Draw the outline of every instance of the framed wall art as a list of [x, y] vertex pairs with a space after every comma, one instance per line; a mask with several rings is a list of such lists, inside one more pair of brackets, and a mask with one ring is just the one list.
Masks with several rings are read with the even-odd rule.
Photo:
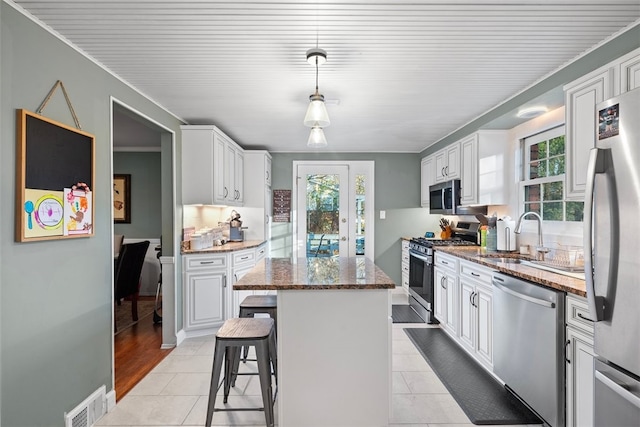
[[113, 211], [114, 223], [131, 223], [131, 174], [114, 174], [113, 181]]
[[94, 209], [92, 188], [94, 183], [95, 165], [95, 137], [90, 134], [20, 108], [17, 112], [17, 122], [15, 232], [15, 241], [22, 242], [93, 236]]

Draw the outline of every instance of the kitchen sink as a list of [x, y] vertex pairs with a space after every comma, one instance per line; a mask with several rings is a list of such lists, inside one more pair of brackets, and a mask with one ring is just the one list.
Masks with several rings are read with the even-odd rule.
[[517, 264], [521, 263], [521, 260], [517, 258], [505, 257], [490, 257], [492, 258], [487, 258], [489, 259], [496, 262], [506, 263]]
[[585, 275], [584, 271], [580, 270], [573, 269], [569, 270], [560, 268], [553, 267], [545, 264], [542, 264], [538, 261], [531, 260], [531, 261], [526, 260], [522, 260], [521, 264], [524, 265], [535, 268], [574, 278], [585, 280]]

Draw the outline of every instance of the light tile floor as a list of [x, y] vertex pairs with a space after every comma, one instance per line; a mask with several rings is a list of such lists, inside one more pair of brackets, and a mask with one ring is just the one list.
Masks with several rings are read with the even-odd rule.
[[[214, 336], [186, 340], [170, 354], [105, 416], [96, 424], [102, 426], [125, 426], [130, 427], [153, 426], [204, 426], [214, 347]], [[392, 336], [392, 413], [389, 426], [394, 427], [467, 427], [473, 425], [434, 373], [402, 329], [416, 327], [430, 327], [424, 324], [394, 324]], [[258, 376], [240, 376], [229, 398], [229, 406], [262, 406]], [[265, 425], [263, 412], [215, 412], [213, 426], [256, 426]], [[247, 362], [246, 369], [255, 370], [255, 363]], [[222, 407], [222, 398], [216, 400], [216, 407]]]

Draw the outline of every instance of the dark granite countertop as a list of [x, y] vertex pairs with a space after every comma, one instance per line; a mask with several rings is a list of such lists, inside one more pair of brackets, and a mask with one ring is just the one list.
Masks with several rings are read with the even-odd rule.
[[505, 262], [501, 262], [498, 258], [514, 258], [531, 259], [515, 253], [489, 252], [482, 248], [475, 246], [471, 247], [467, 246], [437, 246], [434, 250], [453, 255], [491, 268], [510, 275], [539, 284], [558, 290], [586, 297], [586, 286], [584, 280], [571, 277], [540, 269], [522, 264]]
[[234, 242], [228, 242], [223, 245], [219, 246], [215, 246], [199, 250], [182, 250], [181, 254], [185, 255], [198, 254], [208, 254], [223, 253], [241, 250], [255, 248], [266, 242], [263, 240], [248, 240], [250, 241]]
[[328, 258], [265, 258], [233, 285], [233, 290], [328, 290], [351, 289], [395, 289], [395, 283], [378, 267], [369, 258], [359, 257], [348, 257]]

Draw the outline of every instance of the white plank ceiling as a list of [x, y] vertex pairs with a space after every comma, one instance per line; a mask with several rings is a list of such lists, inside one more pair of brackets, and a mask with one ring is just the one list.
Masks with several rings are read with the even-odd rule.
[[325, 131], [329, 144], [327, 151], [418, 152], [529, 86], [640, 18], [640, 0], [547, 0], [525, 1], [497, 0], [411, 0], [407, 1], [357, 0], [344, 1], [254, 0], [219, 1], [215, 0], [15, 0], [18, 4], [109, 70], [189, 124], [216, 124], [245, 148], [266, 148], [272, 151], [307, 151], [306, 143], [309, 131], [302, 123], [310, 95], [315, 89], [315, 68], [305, 62], [305, 52], [316, 45], [328, 51], [328, 62], [319, 68], [319, 89], [326, 97], [331, 124]]

